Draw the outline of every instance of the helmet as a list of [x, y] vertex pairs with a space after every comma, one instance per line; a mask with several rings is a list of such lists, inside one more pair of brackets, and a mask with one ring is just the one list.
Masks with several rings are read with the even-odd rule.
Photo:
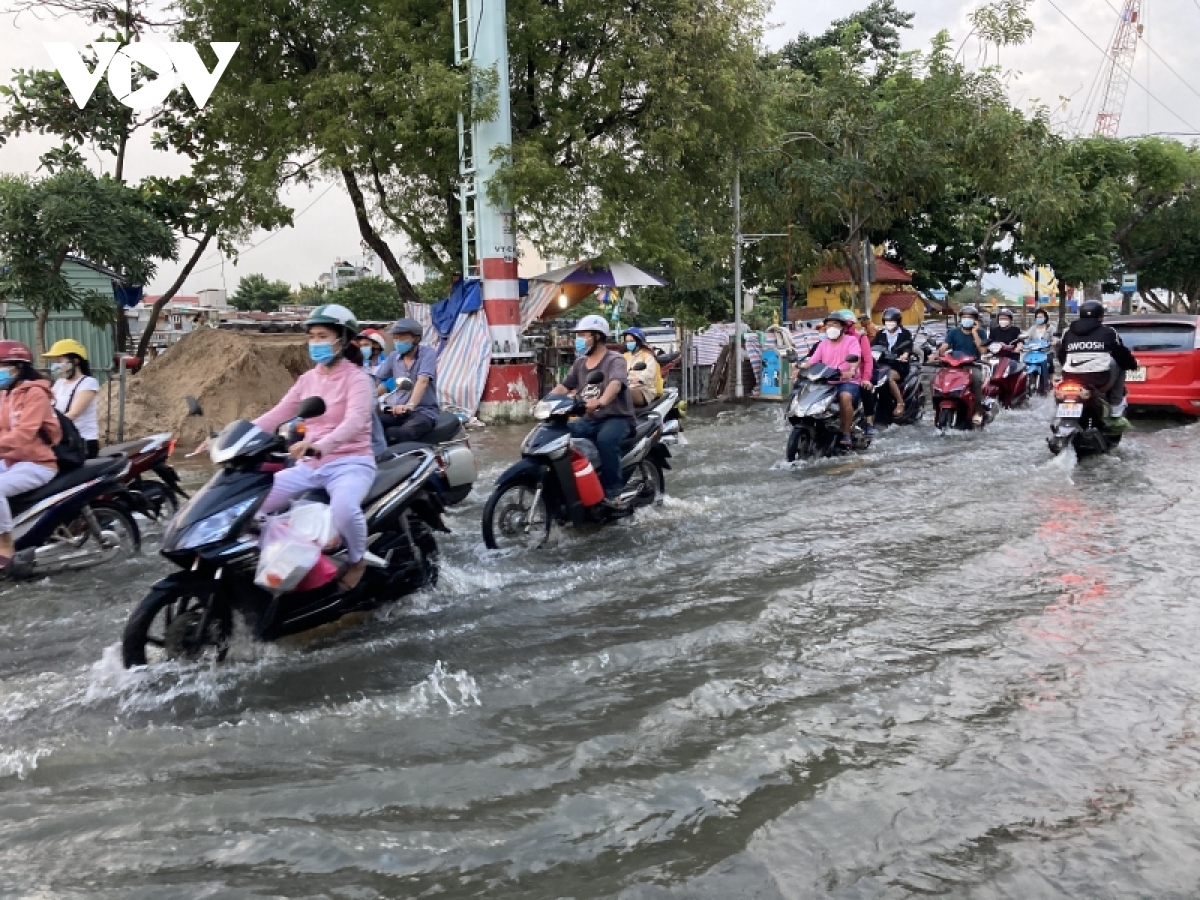
[[979, 310], [973, 305], [969, 304], [961, 308], [959, 315], [962, 316], [973, 316], [977, 318], [979, 317]]
[[853, 311], [846, 309], [842, 309], [832, 314], [834, 318], [840, 319], [844, 323], [847, 325], [853, 325], [856, 323], [857, 319]]
[[402, 318], [393, 324], [390, 330], [393, 335], [405, 333], [414, 335], [418, 341], [423, 337], [423, 327], [420, 322], [412, 318]]
[[1006, 316], [1012, 319], [1015, 317], [1011, 309], [1006, 307], [1001, 307], [996, 314], [998, 319], [1001, 316]]
[[902, 322], [902, 313], [897, 307], [889, 307], [882, 313], [882, 321], [886, 323], [893, 320], [897, 322]]
[[362, 339], [369, 340], [380, 348], [385, 348], [385, 342], [383, 336], [376, 329], [367, 329], [357, 335], [357, 339]]
[[840, 312], [828, 312], [822, 321], [823, 324], [832, 322], [844, 327], [846, 323]]
[[11, 363], [22, 362], [32, 364], [33, 358], [30, 348], [26, 345], [20, 342], [12, 340], [0, 340], [0, 363]]
[[644, 331], [638, 327], [634, 326], [625, 329], [622, 333], [622, 337], [627, 336], [632, 336], [639, 345], [643, 346], [647, 346], [647, 343]]
[[354, 313], [344, 306], [337, 304], [322, 304], [314, 309], [304, 324], [305, 328], [320, 325], [330, 326], [357, 333], [358, 325]]
[[71, 339], [64, 339], [58, 341], [49, 348], [44, 355], [47, 357], [60, 357], [70, 355], [76, 355], [85, 360], [89, 359], [86, 348], [78, 341]]
[[588, 315], [579, 320], [573, 331], [578, 332], [591, 331], [601, 333], [606, 340], [610, 337], [611, 331], [608, 323], [602, 316], [596, 315]]
[[1087, 300], [1079, 307], [1079, 317], [1099, 320], [1103, 319], [1105, 310], [1102, 302], [1095, 300]]

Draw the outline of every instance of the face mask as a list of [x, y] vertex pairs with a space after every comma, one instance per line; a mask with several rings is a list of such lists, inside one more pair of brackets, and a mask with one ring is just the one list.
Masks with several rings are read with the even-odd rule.
[[825, 331], [826, 336], [831, 340], [836, 340], [841, 337], [842, 332], [841, 328], [831, 326], [826, 328]]
[[626, 342], [625, 346], [628, 352], [632, 353], [636, 351], [637, 347], [638, 346], [636, 342]]
[[895, 331], [898, 327], [898, 323], [893, 321], [889, 321], [884, 325], [888, 331]]
[[55, 363], [50, 365], [50, 372], [53, 378], [62, 378], [69, 377], [71, 366], [67, 363]]
[[961, 328], [968, 329], [973, 327], [975, 323], [974, 319], [970, 318], [965, 318], [961, 320]]
[[12, 386], [12, 385], [16, 379], [9, 369], [0, 369], [0, 390], [5, 390]]
[[332, 342], [310, 342], [308, 345], [309, 355], [313, 362], [323, 365], [327, 365], [333, 361], [335, 357], [334, 346]]
[[1010, 327], [1012, 323], [1012, 319], [999, 319], [999, 327], [1006, 328]]
[[367, 347], [365, 348], [361, 348], [361, 352], [364, 360], [364, 363], [370, 360], [373, 352], [373, 347]]
[[589, 349], [587, 339], [581, 336], [575, 338], [575, 350], [578, 355], [586, 355]]
[[411, 351], [413, 347], [413, 342], [409, 341], [399, 342], [395, 345], [397, 353], [402, 356], [405, 355]]
[[1045, 326], [1049, 321], [1045, 318], [1039, 317], [1036, 321], [1037, 324], [1041, 326]]

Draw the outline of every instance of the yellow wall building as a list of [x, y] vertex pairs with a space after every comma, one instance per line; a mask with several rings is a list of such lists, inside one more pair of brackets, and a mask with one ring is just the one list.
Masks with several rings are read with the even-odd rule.
[[[876, 278], [871, 282], [872, 319], [880, 324], [883, 311], [892, 306], [900, 309], [904, 326], [918, 326], [925, 320], [925, 303], [912, 286], [912, 278], [905, 270], [881, 257], [876, 257]], [[791, 321], [808, 321], [821, 318], [830, 311], [848, 308], [858, 313], [861, 309], [858, 290], [848, 269], [827, 267], [811, 282], [804, 307], [788, 311]]]

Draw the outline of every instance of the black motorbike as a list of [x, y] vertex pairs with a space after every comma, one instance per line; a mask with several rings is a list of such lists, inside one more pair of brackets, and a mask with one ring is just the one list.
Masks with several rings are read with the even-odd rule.
[[900, 382], [900, 388], [904, 403], [904, 412], [896, 416], [894, 398], [886, 380], [893, 369], [903, 368], [905, 364], [886, 348], [872, 347], [872, 353], [875, 363], [875, 370], [873, 379], [876, 407], [874, 419], [877, 427], [885, 427], [892, 424], [903, 425], [915, 424], [923, 418], [926, 401], [920, 366], [913, 360], [908, 361], [907, 374]]
[[[843, 376], [839, 369], [817, 363], [802, 372], [787, 406], [786, 417], [792, 428], [787, 444], [787, 458], [789, 462], [833, 456], [839, 454], [838, 441], [841, 434], [838, 388]], [[856, 408], [851, 433], [852, 449], [858, 451], [869, 449], [872, 440], [864, 431], [865, 421], [860, 403]]]
[[[194, 659], [208, 652], [223, 659], [234, 627], [234, 611], [240, 613], [256, 639], [270, 641], [334, 621], [348, 613], [370, 610], [437, 582], [438, 549], [433, 532], [446, 530], [441, 518], [442, 505], [428, 483], [438, 468], [433, 452], [424, 449], [381, 463], [363, 506], [368, 528], [367, 570], [355, 588], [343, 591], [335, 579], [312, 590], [273, 594], [259, 587], [254, 580], [260, 552], [255, 516], [270, 491], [274, 474], [290, 462], [286, 448], [303, 436], [303, 419], [322, 415], [325, 403], [318, 397], [302, 402], [298, 418], [275, 434], [262, 431], [246, 420], [235, 421], [210, 440], [210, 458], [220, 470], [175, 516], [165, 533], [161, 553], [182, 570], [157, 582], [128, 618], [122, 640], [122, 658], [127, 668], [165, 659]], [[318, 490], [303, 499], [328, 503], [328, 495]], [[203, 414], [194, 400], [190, 400], [193, 414]], [[344, 559], [344, 550], [333, 556], [334, 563]]]
[[[565, 395], [550, 395], [536, 405], [533, 416], [540, 422], [526, 438], [522, 446], [522, 459], [501, 475], [485, 507], [482, 526], [485, 545], [491, 549], [538, 549], [548, 541], [553, 523], [575, 527], [587, 524], [605, 524], [630, 515], [637, 509], [660, 503], [665, 490], [664, 470], [669, 469], [670, 450], [662, 441], [665, 420], [657, 407], [636, 420], [635, 431], [621, 444], [621, 465], [625, 488], [617, 508], [604, 503], [585, 504], [577, 485], [575, 465], [586, 462], [598, 471], [598, 454], [592, 442], [571, 437], [567, 426], [571, 417], [584, 414], [585, 401]], [[595, 386], [603, 381], [603, 374], [594, 371], [587, 382]]]
[[44, 486], [9, 499], [14, 525], [15, 553], [6, 574], [15, 579], [42, 577], [51, 573], [85, 568], [133, 556], [140, 550], [141, 538], [125, 483], [131, 465], [125, 457], [88, 460], [78, 468], [58, 475]]

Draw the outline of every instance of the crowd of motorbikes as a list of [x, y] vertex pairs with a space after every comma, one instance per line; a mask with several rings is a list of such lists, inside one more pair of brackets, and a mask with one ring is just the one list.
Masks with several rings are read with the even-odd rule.
[[[356, 586], [345, 590], [332, 578], [282, 591], [267, 590], [254, 580], [260, 553], [261, 506], [271, 488], [273, 474], [289, 464], [289, 447], [303, 439], [304, 421], [325, 411], [320, 398], [309, 398], [295, 419], [271, 434], [242, 419], [211, 435], [206, 447], [217, 472], [190, 496], [170, 463], [175, 437], [165, 433], [109, 447], [96, 459], [13, 501], [17, 549], [10, 576], [25, 578], [100, 564], [136, 554], [140, 547], [139, 518], [162, 526], [161, 554], [178, 570], [155, 583], [128, 618], [122, 638], [122, 659], [127, 668], [165, 660], [224, 659], [239, 622], [256, 640], [271, 641], [397, 600], [438, 582], [438, 533], [447, 531], [442, 512], [470, 495], [478, 473], [462, 415], [444, 411], [424, 441], [392, 444], [377, 459], [377, 475], [363, 505], [369, 533], [366, 574]], [[532, 551], [547, 545], [553, 529], [608, 525], [662, 501], [672, 445], [680, 440], [679, 392], [669, 387], [654, 403], [642, 409], [620, 451], [625, 503], [605, 504], [596, 476], [600, 463], [596, 446], [569, 434], [568, 421], [584, 412], [579, 397], [551, 394], [534, 406], [535, 426], [522, 443], [521, 459], [501, 474], [483, 509], [482, 534], [489, 550]], [[1049, 343], [1028, 340], [1021, 349], [995, 343], [978, 363], [950, 354], [935, 358], [929, 340], [917, 344], [899, 386], [902, 403], [876, 403], [875, 426], [921, 423], [929, 406], [938, 430], [985, 428], [1000, 411], [1054, 391], [1058, 403], [1050, 446], [1057, 452], [1073, 443], [1079, 453], [1102, 452], [1117, 442], [1103, 427], [1108, 411], [1101, 397], [1067, 378], [1054, 385]], [[788, 461], [838, 455], [838, 369], [815, 365], [802, 371], [786, 408]], [[876, 394], [889, 399], [888, 372], [902, 362], [873, 346]], [[855, 411], [852, 452], [869, 448], [871, 439], [860, 407]], [[204, 417], [203, 408], [189, 398], [190, 415]], [[325, 504], [329, 498], [317, 491], [304, 499]], [[927, 391], [922, 371], [935, 366]], [[334, 546], [327, 552], [336, 564], [340, 551]]]

